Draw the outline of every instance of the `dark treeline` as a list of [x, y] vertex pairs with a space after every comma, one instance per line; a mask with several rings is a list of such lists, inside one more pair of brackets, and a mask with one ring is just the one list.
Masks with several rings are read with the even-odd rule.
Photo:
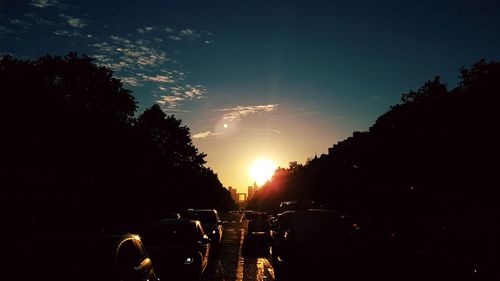
[[261, 209], [274, 213], [280, 201], [296, 199], [310, 199], [333, 206], [340, 211], [361, 218], [368, 218], [373, 225], [377, 222], [387, 231], [396, 229], [411, 232], [417, 231], [416, 224], [433, 224], [447, 230], [457, 239], [494, 242], [499, 233], [498, 218], [500, 207], [497, 194], [498, 185], [498, 111], [500, 88], [500, 63], [481, 60], [469, 68], [461, 68], [458, 86], [450, 91], [439, 77], [425, 83], [420, 89], [402, 95], [401, 102], [379, 117], [366, 132], [354, 132], [352, 136], [338, 143], [331, 148], [328, 155], [313, 158], [303, 165], [292, 162], [288, 168], [279, 168], [270, 182], [263, 187], [249, 204], [250, 208]]
[[1, 147], [2, 175], [0, 179], [2, 201], [12, 202], [11, 214], [20, 213], [32, 217], [34, 213], [40, 218], [72, 217], [98, 224], [124, 223], [157, 217], [163, 214], [185, 208], [207, 207], [223, 210], [235, 208], [235, 204], [215, 173], [205, 166], [205, 154], [199, 152], [192, 143], [189, 129], [173, 116], [167, 116], [156, 103], [136, 117], [137, 105], [131, 91], [127, 90], [108, 68], [94, 64], [91, 58], [71, 53], [64, 57], [45, 56], [35, 61], [19, 60], [6, 56], [0, 60], [0, 90], [2, 97], [2, 136]]

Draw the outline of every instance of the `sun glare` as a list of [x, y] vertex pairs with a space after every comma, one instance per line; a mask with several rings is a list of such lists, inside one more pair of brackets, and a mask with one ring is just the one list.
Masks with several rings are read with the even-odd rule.
[[277, 167], [276, 166], [272, 161], [265, 159], [255, 161], [250, 168], [249, 173], [251, 177], [256, 183], [256, 184], [260, 186], [262, 185], [269, 180], [273, 176], [274, 172]]

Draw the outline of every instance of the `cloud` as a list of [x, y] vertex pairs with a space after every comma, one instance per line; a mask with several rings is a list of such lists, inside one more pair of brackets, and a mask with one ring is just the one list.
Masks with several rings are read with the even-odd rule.
[[62, 14], [58, 15], [62, 18], [66, 19], [66, 23], [71, 26], [75, 28], [83, 28], [87, 26], [87, 21], [79, 18], [68, 16], [64, 14]]
[[181, 30], [180, 33], [181, 36], [193, 36], [191, 35], [195, 34], [195, 30], [191, 29], [188, 28], [188, 29]]
[[58, 36], [73, 37], [83, 37], [83, 35], [77, 31], [75, 30], [70, 31], [68, 30], [57, 30], [53, 32], [53, 34]]
[[175, 82], [175, 79], [173, 77], [165, 75], [159, 75], [151, 76], [144, 74], [140, 73], [136, 74], [141, 77], [145, 80], [150, 81], [162, 83], [171, 83]]
[[168, 60], [166, 52], [152, 45], [151, 41], [143, 40], [139, 40], [133, 41], [127, 38], [118, 36], [109, 36], [110, 40], [104, 42], [91, 44], [90, 46], [95, 48], [96, 52], [93, 56], [102, 64], [109, 67], [115, 71], [126, 70], [134, 73], [141, 69], [145, 69], [147, 67], [158, 67], [164, 65]]
[[268, 105], [243, 106], [237, 106], [232, 108], [222, 109], [216, 110], [219, 111], [224, 112], [223, 119], [229, 121], [238, 121], [242, 119], [242, 118], [250, 115], [257, 114], [265, 112], [269, 112], [273, 111], [277, 109], [279, 105], [277, 104], [270, 104]]
[[278, 134], [283, 135], [283, 133], [281, 131], [274, 129], [272, 131]]
[[[157, 101], [159, 104], [164, 105], [169, 109], [176, 108], [181, 102], [186, 101], [195, 100], [199, 99], [204, 98], [204, 96], [208, 91], [206, 88], [200, 85], [188, 85], [190, 84], [182, 86], [178, 85], [169, 87], [169, 92], [174, 95], [164, 95], [159, 98], [161, 99]], [[166, 90], [165, 88], [161, 89], [159, 90]]]
[[134, 77], [123, 77], [117, 76], [123, 83], [132, 86], [141, 86], [144, 84], [141, 84], [138, 78]]
[[201, 37], [201, 35], [193, 29], [187, 28], [182, 30], [179, 33], [179, 37], [189, 39], [187, 40], [192, 41]]
[[59, 7], [61, 6], [59, 2], [56, 0], [32, 0], [29, 4], [35, 7], [40, 8], [45, 8], [53, 6], [57, 6]]
[[195, 139], [204, 138], [208, 137], [215, 136], [219, 135], [221, 133], [216, 133], [209, 131], [205, 131], [207, 132], [201, 132], [193, 135], [192, 138]]
[[173, 28], [167, 27], [165, 29], [166, 32], [171, 33], [175, 31]]
[[182, 39], [180, 37], [172, 35], [168, 36], [169, 39], [176, 41], [181, 41]]
[[141, 28], [137, 28], [137, 32], [141, 34], [150, 33], [156, 28], [149, 26], [147, 27]]
[[172, 87], [171, 90], [174, 94], [179, 95], [185, 96], [189, 99], [199, 99], [203, 98], [203, 95], [207, 93], [207, 89], [204, 87], [200, 85], [193, 86], [191, 85], [185, 85], [187, 86], [182, 86]]
[[155, 101], [158, 103], [162, 105], [166, 105], [168, 109], [169, 108], [175, 108], [181, 102], [185, 100], [185, 98], [181, 96], [167, 96], [166, 95], [159, 97], [162, 99]]

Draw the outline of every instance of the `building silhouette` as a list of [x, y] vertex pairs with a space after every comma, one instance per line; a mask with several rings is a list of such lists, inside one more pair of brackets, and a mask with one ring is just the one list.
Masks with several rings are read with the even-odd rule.
[[253, 186], [248, 186], [247, 199], [247, 200], [251, 200], [255, 195], [255, 193], [258, 189], [258, 185], [257, 187], [256, 182], [254, 182]]
[[235, 202], [239, 202], [239, 198], [238, 196], [237, 189], [233, 188], [230, 185], [228, 188], [229, 193], [230, 191], [231, 197]]

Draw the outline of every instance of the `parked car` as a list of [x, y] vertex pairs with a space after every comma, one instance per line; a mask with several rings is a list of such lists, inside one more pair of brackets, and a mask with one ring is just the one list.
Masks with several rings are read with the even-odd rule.
[[205, 231], [208, 235], [212, 241], [214, 247], [219, 247], [222, 243], [223, 228], [223, 224], [219, 217], [217, 210], [213, 209], [189, 209], [181, 215], [181, 217], [200, 221]]
[[154, 222], [145, 230], [143, 239], [148, 252], [155, 261], [156, 268], [160, 277], [164, 276], [194, 280], [199, 279], [203, 274], [207, 266], [210, 253], [210, 247], [211, 241], [204, 231], [200, 222], [196, 220], [184, 219], [164, 219]]
[[[332, 211], [316, 209], [309, 209], [305, 210], [300, 210], [286, 211], [274, 218], [273, 225], [274, 223], [273, 237], [271, 243], [271, 257], [277, 280], [289, 279], [291, 276], [314, 280], [319, 280], [323, 278], [335, 276], [333, 273], [342, 252], [342, 231], [340, 226], [338, 214]], [[301, 274], [307, 274], [307, 276], [301, 276]]]
[[6, 256], [7, 260], [2, 263], [5, 268], [0, 275], [0, 279], [7, 280], [101, 280], [131, 281], [159, 280], [156, 276], [152, 262], [142, 244], [139, 236], [132, 234], [124, 234], [117, 232], [85, 231], [76, 231], [61, 233], [39, 233], [35, 235], [26, 236], [15, 244], [7, 245]]

